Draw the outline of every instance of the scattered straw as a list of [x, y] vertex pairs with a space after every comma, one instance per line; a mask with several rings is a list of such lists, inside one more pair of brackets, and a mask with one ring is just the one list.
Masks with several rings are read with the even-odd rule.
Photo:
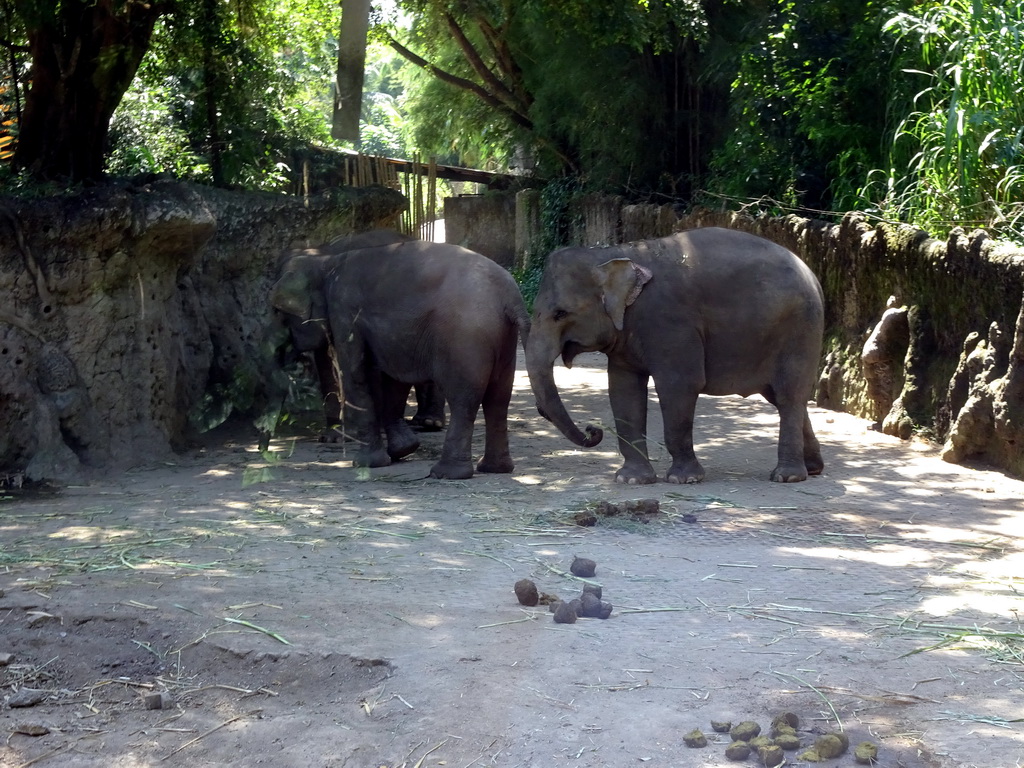
[[225, 721], [214, 727], [188, 742], [180, 746], [171, 752], [161, 757], [161, 761], [166, 760], [185, 749], [197, 743], [201, 740], [221, 729], [241, 719], [256, 715], [263, 711], [262, 709], [256, 709], [236, 716]]
[[287, 646], [292, 644], [280, 635], [270, 630], [245, 620], [228, 617], [222, 617], [222, 620], [233, 624], [237, 624], [249, 628], [267, 635]]
[[583, 583], [598, 586], [602, 586], [600, 582], [596, 580], [577, 576], [554, 566], [544, 561], [539, 558], [535, 558], [537, 562], [544, 566], [549, 571], [564, 578]]
[[838, 730], [842, 732], [844, 729], [842, 722], [836, 710], [830, 701], [820, 689], [811, 684], [799, 677], [785, 673], [780, 672], [776, 670], [772, 670], [773, 673], [781, 677], [792, 679], [803, 685], [816, 693], [825, 703], [829, 708], [836, 722]]

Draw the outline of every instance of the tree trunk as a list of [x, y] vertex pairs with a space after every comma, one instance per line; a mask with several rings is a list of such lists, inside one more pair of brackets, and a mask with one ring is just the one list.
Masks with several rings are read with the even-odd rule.
[[31, 86], [26, 95], [14, 165], [41, 179], [80, 181], [99, 178], [103, 170], [110, 120], [136, 73], [149, 44], [155, 23], [166, 4], [111, 0], [64, 0], [57, 4], [51, 16], [39, 12], [39, 4], [30, 0], [19, 0], [19, 12], [28, 25], [29, 48], [32, 61]]

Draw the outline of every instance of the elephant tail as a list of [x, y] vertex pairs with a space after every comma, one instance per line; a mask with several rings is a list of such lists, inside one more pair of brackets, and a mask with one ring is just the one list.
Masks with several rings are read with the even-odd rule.
[[519, 305], [509, 308], [507, 315], [509, 321], [517, 327], [522, 345], [524, 350], [526, 349], [529, 337], [531, 326], [531, 320], [523, 305], [520, 303]]

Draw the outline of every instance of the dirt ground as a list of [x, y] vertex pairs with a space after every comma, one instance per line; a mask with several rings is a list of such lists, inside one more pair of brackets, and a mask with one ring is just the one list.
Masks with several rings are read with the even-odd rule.
[[[255, 450], [254, 434], [213, 434], [204, 450], [47, 496], [7, 494], [0, 515], [0, 766], [345, 766], [353, 768], [531, 766], [725, 766], [729, 735], [713, 733], [710, 721], [755, 721], [764, 729], [785, 710], [799, 715], [802, 749], [786, 753], [787, 765], [808, 764], [800, 755], [822, 733], [843, 730], [851, 750], [823, 765], [854, 766], [853, 747], [866, 740], [877, 745], [879, 767], [1024, 766], [1024, 483], [989, 470], [944, 464], [931, 445], [898, 442], [841, 413], [811, 411], [826, 461], [826, 474], [795, 485], [771, 484], [778, 419], [759, 398], [702, 398], [695, 439], [708, 478], [697, 486], [621, 486], [612, 481], [619, 459], [611, 436], [593, 450], [576, 449], [535, 413], [525, 374], [519, 374], [511, 414], [515, 474], [454, 482], [423, 479], [439, 450], [441, 435], [426, 435], [414, 460], [372, 472], [352, 468], [343, 449], [306, 436], [274, 441], [279, 454], [269, 463]], [[613, 615], [558, 625], [546, 607], [521, 607], [512, 588], [522, 578], [566, 599], [579, 595], [583, 583], [568, 572], [574, 556], [591, 558]], [[570, 410], [582, 421], [611, 422], [601, 357], [588, 356], [557, 376]], [[645, 522], [630, 519], [623, 501], [656, 498], [661, 512]], [[697, 727], [708, 736], [708, 747], [688, 748], [683, 737]], [[662, 434], [655, 408], [650, 434]]]

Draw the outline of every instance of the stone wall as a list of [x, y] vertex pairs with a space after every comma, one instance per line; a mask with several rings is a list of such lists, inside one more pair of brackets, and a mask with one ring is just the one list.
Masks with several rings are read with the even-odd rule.
[[774, 217], [705, 210], [682, 212], [669, 205], [629, 205], [615, 197], [588, 197], [577, 201], [574, 213], [576, 241], [584, 245], [605, 245], [660, 236], [699, 226], [725, 226], [764, 236], [795, 251], [818, 275], [826, 296], [826, 344], [817, 396], [818, 404], [873, 420], [885, 432], [906, 438], [915, 433], [943, 443], [943, 457], [956, 463], [975, 456], [1024, 477], [1024, 249], [989, 239], [985, 233], [955, 230], [947, 240], [935, 240], [922, 231], [907, 227], [871, 223], [855, 212], [836, 224], [794, 216]]
[[498, 193], [488, 193], [484, 195], [466, 196], [446, 199], [444, 209], [446, 242], [458, 245], [487, 256], [505, 268], [511, 268], [514, 264], [516, 236], [515, 196]]
[[271, 194], [229, 192], [194, 185], [167, 182], [141, 186], [96, 187], [77, 194], [35, 200], [0, 199], [0, 437], [0, 475], [67, 481], [92, 468], [124, 467], [162, 458], [191, 439], [197, 414], [209, 419], [254, 388], [258, 345], [268, 311], [266, 300], [280, 253], [288, 248], [319, 244], [340, 233], [391, 225], [406, 203], [400, 194], [380, 188], [342, 190], [307, 200]]

